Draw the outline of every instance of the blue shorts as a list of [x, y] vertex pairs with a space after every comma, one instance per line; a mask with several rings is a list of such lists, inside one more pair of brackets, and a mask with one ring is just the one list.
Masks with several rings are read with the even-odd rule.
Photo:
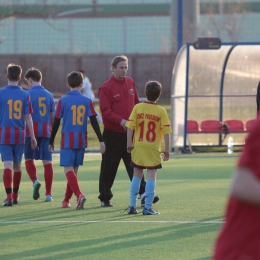
[[25, 143], [24, 156], [26, 160], [29, 159], [41, 160], [45, 160], [52, 161], [52, 154], [48, 149], [49, 143], [49, 139], [51, 138], [41, 137], [36, 137], [37, 142], [37, 146], [35, 150], [32, 150], [31, 147], [31, 139], [30, 137], [26, 137], [25, 139]]
[[65, 148], [67, 149], [61, 148], [60, 151], [60, 166], [64, 166], [79, 167], [79, 165], [83, 165], [84, 155], [85, 149], [71, 149]]
[[7, 161], [11, 161], [15, 163], [20, 163], [22, 160], [22, 158], [24, 150], [24, 144], [12, 145], [7, 145], [1, 144], [0, 146], [0, 150], [2, 162]]
[[148, 166], [150, 167], [146, 166], [142, 166], [134, 164], [131, 160], [130, 166], [135, 168], [144, 169], [161, 169], [162, 167], [162, 165], [160, 164], [156, 166]]

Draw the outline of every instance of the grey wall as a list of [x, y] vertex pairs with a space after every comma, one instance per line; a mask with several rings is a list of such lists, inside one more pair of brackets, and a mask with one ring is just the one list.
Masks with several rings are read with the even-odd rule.
[[[66, 85], [66, 75], [73, 70], [84, 69], [87, 75], [90, 79], [93, 85], [93, 90], [97, 91], [101, 84], [111, 76], [110, 65], [111, 61], [115, 55], [87, 55], [89, 56], [75, 55], [0, 55], [0, 87], [7, 85], [6, 76], [6, 67], [9, 63], [13, 63], [21, 65], [23, 69], [23, 75], [28, 68], [35, 67], [41, 70], [43, 75], [43, 86], [50, 91], [55, 94], [55, 97], [59, 97], [59, 93], [65, 93], [69, 90]], [[145, 83], [149, 80], [157, 80], [161, 82], [163, 86], [162, 98], [170, 98], [170, 91], [173, 63], [174, 65], [175, 56], [171, 55], [157, 55], [128, 55], [129, 65], [128, 75], [134, 79], [140, 96], [144, 96], [143, 91]]]

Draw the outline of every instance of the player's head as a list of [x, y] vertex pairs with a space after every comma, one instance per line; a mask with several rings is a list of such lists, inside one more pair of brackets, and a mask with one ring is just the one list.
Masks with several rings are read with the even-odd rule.
[[145, 86], [145, 94], [147, 98], [148, 101], [154, 102], [158, 100], [161, 94], [162, 88], [162, 86], [160, 82], [156, 81], [148, 81]]
[[29, 69], [28, 69], [25, 74], [24, 78], [28, 81], [31, 79], [32, 81], [37, 82], [41, 82], [42, 80], [42, 75], [41, 71], [33, 67]]
[[82, 86], [83, 80], [83, 74], [81, 72], [77, 71], [73, 71], [67, 75], [67, 82], [69, 87], [74, 88]]
[[18, 82], [21, 78], [22, 70], [21, 66], [14, 64], [8, 64], [7, 69], [7, 76], [6, 76], [8, 80], [14, 82]]
[[111, 63], [111, 70], [115, 77], [120, 80], [124, 78], [127, 72], [128, 68], [128, 58], [126, 56], [122, 55], [114, 57], [114, 58]]

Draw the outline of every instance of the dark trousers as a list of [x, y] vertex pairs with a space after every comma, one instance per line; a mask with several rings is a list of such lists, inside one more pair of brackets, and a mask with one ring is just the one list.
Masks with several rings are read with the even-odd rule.
[[[99, 181], [99, 193], [100, 193], [99, 197], [100, 201], [109, 200], [113, 197], [113, 193], [111, 191], [121, 159], [123, 159], [124, 165], [131, 181], [133, 177], [133, 167], [130, 166], [131, 158], [131, 154], [126, 151], [127, 141], [127, 133], [122, 133], [116, 132], [105, 129], [104, 128], [103, 137], [106, 146], [106, 150], [102, 157], [100, 174]], [[142, 178], [140, 187], [139, 194], [145, 193], [145, 183], [144, 178]]]

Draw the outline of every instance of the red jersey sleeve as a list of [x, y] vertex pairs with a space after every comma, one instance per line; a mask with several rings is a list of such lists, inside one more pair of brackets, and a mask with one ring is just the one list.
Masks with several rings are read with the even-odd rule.
[[238, 162], [238, 167], [246, 166], [247, 167], [258, 177], [260, 178], [260, 132], [259, 134], [260, 126], [260, 118], [258, 118], [256, 124], [246, 139], [245, 146], [242, 154]]
[[100, 110], [104, 118], [105, 118], [109, 121], [115, 123], [120, 124], [121, 120], [122, 122], [122, 117], [118, 116], [117, 114], [112, 111], [112, 103], [108, 87], [102, 86], [99, 89], [98, 93], [100, 108]]

